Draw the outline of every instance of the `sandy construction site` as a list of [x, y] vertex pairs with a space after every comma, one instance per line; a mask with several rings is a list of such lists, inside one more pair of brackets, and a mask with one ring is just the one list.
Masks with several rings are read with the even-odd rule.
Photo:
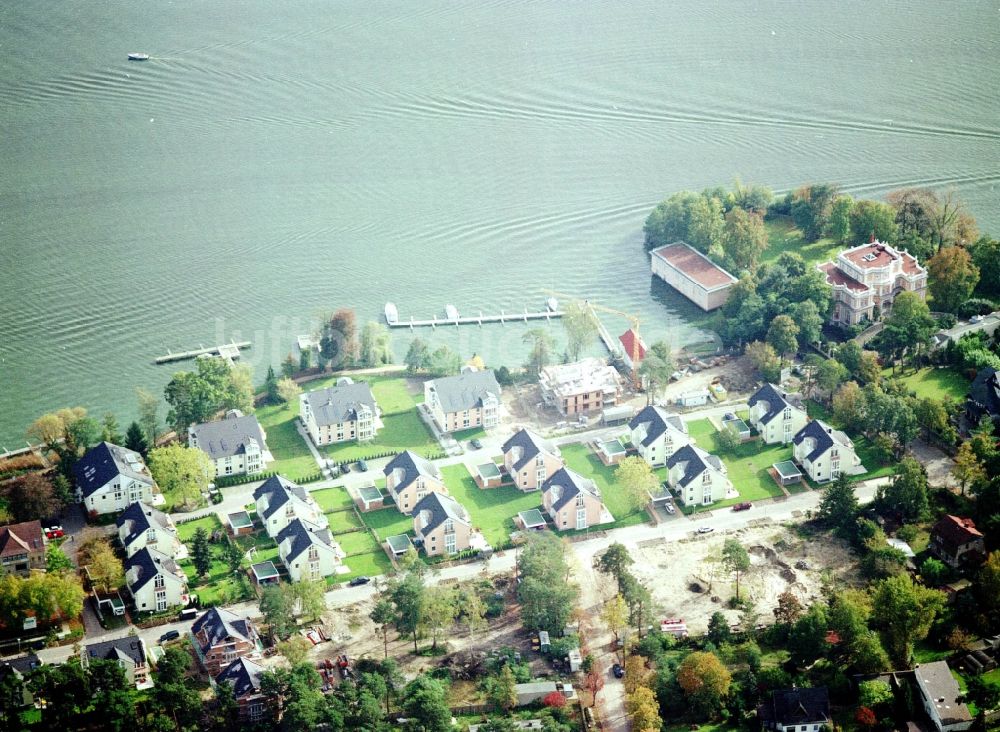
[[846, 544], [827, 536], [817, 542], [800, 537], [795, 529], [764, 520], [744, 529], [707, 534], [670, 541], [660, 539], [644, 542], [632, 553], [635, 560], [632, 570], [650, 589], [663, 617], [683, 618], [691, 634], [703, 634], [713, 613], [721, 610], [734, 625], [739, 621], [740, 611], [729, 608], [728, 600], [736, 594], [733, 575], [722, 566], [721, 553], [725, 538], [737, 538], [747, 550], [752, 568], [741, 577], [740, 596], [753, 602], [761, 623], [771, 623], [778, 595], [789, 589], [806, 605], [819, 598], [824, 576], [835, 583], [855, 584], [857, 577], [857, 567]]

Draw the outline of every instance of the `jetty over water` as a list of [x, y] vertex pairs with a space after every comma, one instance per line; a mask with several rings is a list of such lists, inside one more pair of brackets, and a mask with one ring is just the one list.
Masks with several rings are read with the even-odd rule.
[[240, 350], [247, 349], [253, 345], [250, 341], [237, 342], [233, 341], [231, 343], [208, 347], [201, 346], [197, 349], [175, 353], [168, 350], [167, 355], [154, 358], [154, 364], [162, 364], [192, 359], [202, 356], [217, 356], [233, 361], [239, 358]]
[[416, 319], [411, 317], [409, 320], [399, 319], [395, 321], [389, 321], [388, 325], [393, 328], [407, 328], [430, 327], [435, 328], [439, 326], [480, 325], [494, 323], [501, 324], [556, 319], [562, 317], [564, 313], [560, 310], [549, 310], [530, 312], [526, 309], [522, 312], [508, 312], [501, 310], [500, 314], [485, 314], [481, 312], [477, 315], [453, 317], [433, 317], [429, 319]]

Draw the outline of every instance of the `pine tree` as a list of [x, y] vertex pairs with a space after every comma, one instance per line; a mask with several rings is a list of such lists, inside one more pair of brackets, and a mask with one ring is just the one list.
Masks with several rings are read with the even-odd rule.
[[125, 447], [146, 457], [148, 449], [148, 443], [143, 429], [138, 422], [134, 421], [128, 427], [125, 438]]
[[280, 401], [277, 385], [277, 378], [274, 370], [272, 366], [268, 366], [267, 374], [265, 378], [264, 387], [265, 392], [268, 403], [275, 404]]
[[191, 557], [198, 576], [203, 577], [208, 573], [211, 567], [212, 560], [208, 534], [204, 528], [199, 527], [196, 531], [193, 538], [191, 550]]

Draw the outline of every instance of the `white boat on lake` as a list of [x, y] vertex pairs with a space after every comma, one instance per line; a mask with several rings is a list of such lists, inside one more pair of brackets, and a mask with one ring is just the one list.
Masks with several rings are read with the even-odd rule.
[[558, 312], [559, 305], [558, 300], [554, 297], [548, 297], [546, 301], [546, 305], [549, 311], [554, 312]]
[[144, 61], [150, 59], [149, 55], [145, 53], [134, 52], [127, 54], [128, 60], [133, 61]]
[[398, 322], [398, 313], [397, 308], [393, 302], [386, 302], [384, 309], [384, 314], [387, 323], [391, 325]]
[[447, 304], [445, 310], [446, 316], [449, 321], [454, 321], [458, 320], [459, 316], [459, 312], [455, 306], [451, 304]]

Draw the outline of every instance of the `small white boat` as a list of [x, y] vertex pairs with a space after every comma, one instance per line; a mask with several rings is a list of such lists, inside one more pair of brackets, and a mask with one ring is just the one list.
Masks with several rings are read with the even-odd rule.
[[149, 59], [151, 57], [145, 53], [128, 53], [128, 60], [133, 61], [144, 61]]
[[546, 306], [550, 312], [558, 312], [558, 300], [554, 297], [549, 297], [546, 301]]
[[398, 313], [397, 308], [393, 302], [386, 302], [384, 309], [384, 314], [387, 323], [391, 325], [398, 322]]
[[447, 304], [445, 310], [446, 316], [449, 321], [456, 321], [459, 317], [459, 312], [455, 306], [451, 304]]

